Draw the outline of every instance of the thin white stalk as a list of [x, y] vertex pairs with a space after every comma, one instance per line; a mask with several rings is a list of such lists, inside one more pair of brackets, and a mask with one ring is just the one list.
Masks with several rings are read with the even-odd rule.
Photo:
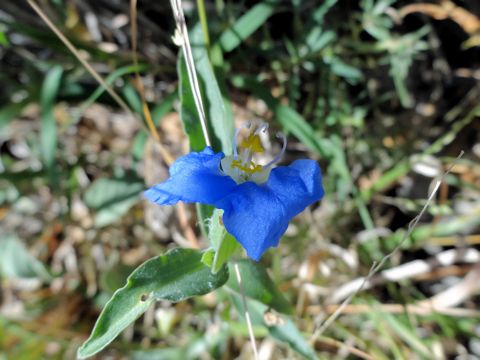
[[246, 321], [253, 352], [255, 360], [259, 359], [258, 351], [256, 345], [255, 337], [253, 332], [253, 328], [247, 303], [246, 299], [242, 280], [239, 268], [238, 263], [235, 263], [234, 266], [236, 277], [239, 287], [244, 309], [244, 313]]
[[195, 104], [200, 118], [202, 130], [207, 146], [211, 146], [206, 123], [206, 117], [201, 95], [198, 79], [195, 68], [195, 66], [185, 19], [181, 3], [181, 0], [170, 0], [171, 5], [177, 27], [176, 33], [174, 39], [177, 45], [181, 46], [184, 54], [189, 80], [191, 86]]

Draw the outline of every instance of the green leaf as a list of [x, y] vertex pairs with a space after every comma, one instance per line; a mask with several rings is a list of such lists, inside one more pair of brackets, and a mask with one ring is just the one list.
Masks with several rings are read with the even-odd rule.
[[341, 59], [337, 57], [333, 57], [329, 63], [331, 64], [331, 71], [335, 74], [349, 80], [352, 84], [356, 84], [357, 80], [362, 79], [363, 75], [361, 71], [354, 67], [345, 63]]
[[390, 36], [390, 28], [392, 28], [394, 24], [392, 19], [388, 16], [386, 9], [391, 5], [397, 1], [395, 0], [384, 0], [380, 1], [362, 1], [360, 4], [363, 11], [362, 17], [362, 21], [363, 29], [373, 37], [378, 40], [388, 40]]
[[325, 16], [328, 12], [338, 1], [339, 0], [325, 0], [321, 5], [317, 6], [313, 13], [313, 18], [319, 23], [323, 23]]
[[[208, 225], [210, 222], [215, 209], [213, 206], [209, 205], [202, 204], [196, 203], [195, 205], [199, 222], [198, 226], [199, 225], [202, 235], [206, 237], [207, 238], [209, 238], [208, 231]], [[0, 176], [1, 178], [1, 173]]]
[[[202, 95], [203, 104], [206, 112], [207, 122], [210, 137], [212, 141], [212, 145], [227, 154], [232, 154], [232, 140], [234, 131], [233, 124], [233, 115], [225, 105], [225, 100], [221, 92], [213, 71], [203, 39], [203, 33], [199, 24], [191, 32], [190, 38], [192, 43], [192, 52], [194, 60]], [[185, 131], [189, 138], [190, 144], [191, 151], [200, 151], [204, 149], [206, 145], [201, 126], [200, 120], [193, 96], [192, 88], [190, 84], [184, 57], [181, 52], [177, 64], [177, 70], [180, 82], [179, 85], [179, 90], [181, 106], [181, 116]]]
[[[255, 300], [248, 299], [247, 304], [253, 325], [266, 327], [272, 337], [282, 342], [287, 344], [294, 350], [306, 358], [306, 359], [313, 360], [317, 359], [315, 352], [311, 347], [293, 322], [288, 318], [283, 316], [279, 317], [281, 324], [270, 326], [265, 322], [265, 314], [268, 310], [267, 306]], [[235, 293], [231, 293], [233, 303], [239, 314], [244, 315], [244, 310], [240, 295]]]
[[208, 233], [208, 238], [214, 250], [214, 256], [209, 266], [211, 266], [213, 274], [217, 272], [222, 268], [222, 266], [226, 263], [239, 247], [238, 243], [232, 235], [228, 234], [222, 222], [223, 210], [219, 209], [215, 209], [209, 222]]
[[182, 348], [166, 348], [164, 349], [138, 350], [134, 351], [130, 354], [133, 360], [161, 360], [182, 359], [187, 359], [187, 353], [186, 349]]
[[201, 263], [202, 252], [192, 249], [183, 249], [179, 248], [170, 251], [163, 255], [150, 259], [136, 269], [129, 277], [125, 286], [117, 291], [106, 305], [99, 317], [89, 338], [78, 350], [77, 356], [82, 359], [92, 356], [102, 350], [123, 330], [145, 312], [151, 304], [159, 300], [166, 300], [176, 302], [198, 295], [203, 295], [223, 285], [228, 280], [228, 271], [226, 267], [215, 275], [210, 272], [210, 268]]
[[[172, 93], [166, 96], [161, 103], [157, 104], [151, 111], [152, 120], [157, 126], [161, 121], [161, 120], [168, 112], [172, 111], [174, 102], [177, 98], [176, 92], [172, 92]], [[145, 146], [148, 138], [149, 134], [146, 129], [141, 129], [135, 137], [132, 150], [132, 154], [135, 160], [143, 160]]]
[[220, 43], [225, 52], [229, 52], [233, 50], [241, 44], [241, 42], [247, 38], [265, 23], [265, 22], [274, 12], [277, 1], [264, 1], [254, 6], [237, 20], [230, 28], [223, 32], [220, 38]]
[[209, 221], [208, 230], [208, 236], [211, 246], [217, 251], [220, 246], [221, 242], [225, 236], [226, 230], [222, 222], [223, 210], [219, 209], [215, 209]]
[[382, 313], [381, 319], [387, 322], [391, 329], [413, 349], [417, 353], [425, 358], [429, 358], [431, 356], [432, 352], [426, 345], [423, 339], [419, 338], [413, 329], [405, 325], [396, 317], [390, 314], [386, 313]]
[[27, 249], [15, 235], [5, 235], [0, 240], [0, 275], [6, 278], [12, 279], [19, 278], [39, 278], [45, 281], [51, 280], [51, 276], [46, 269], [43, 264], [30, 254]]
[[[257, 300], [271, 308], [286, 314], [292, 314], [293, 310], [290, 304], [283, 295], [277, 288], [265, 269], [262, 264], [245, 259], [237, 262], [243, 281], [244, 292], [247, 297]], [[226, 285], [231, 289], [239, 293], [240, 291], [236, 278], [232, 276]], [[230, 272], [234, 272], [233, 264], [229, 264]]]
[[201, 260], [202, 263], [209, 267], [212, 267], [215, 254], [215, 250], [211, 249], [207, 249], [203, 254]]
[[60, 65], [56, 65], [49, 70], [42, 85], [40, 101], [42, 109], [41, 134], [41, 147], [44, 161], [47, 168], [52, 172], [55, 162], [55, 154], [57, 143], [57, 127], [54, 115], [54, 106], [56, 97], [57, 97], [60, 86], [63, 70]]
[[216, 252], [213, 260], [212, 269], [212, 273], [217, 273], [222, 267], [234, 254], [240, 246], [240, 245], [232, 235], [227, 233], [223, 238]]
[[143, 114], [142, 105], [142, 101], [140, 96], [136, 89], [129, 83], [126, 83], [122, 88], [122, 93], [127, 103], [130, 107], [132, 109], [136, 112], [140, 114]]
[[180, 113], [185, 133], [186, 133], [189, 139], [190, 149], [192, 151], [200, 151], [204, 149], [206, 145], [203, 135], [199, 116], [195, 104], [192, 90], [189, 81], [188, 74], [183, 53], [180, 52], [177, 65], [177, 69], [179, 80], [179, 94], [181, 106]]
[[206, 111], [207, 120], [210, 128], [215, 136], [212, 140], [214, 148], [217, 142], [221, 149], [227, 155], [232, 154], [233, 150], [233, 138], [234, 132], [233, 115], [229, 107], [224, 104], [226, 100], [222, 94], [211, 64], [209, 58], [207, 49], [204, 43], [203, 33], [200, 25], [198, 25], [191, 31], [192, 53], [199, 78], [204, 95], [203, 99]]
[[335, 40], [336, 36], [335, 32], [331, 31], [327, 31], [323, 32], [319, 27], [313, 27], [306, 39], [306, 44], [308, 47], [308, 54], [314, 53], [320, 51]]
[[6, 48], [10, 45], [7, 37], [4, 31], [0, 31], [0, 45]]
[[137, 203], [140, 195], [144, 187], [143, 181], [137, 178], [111, 179], [104, 178], [95, 181], [87, 190], [84, 197], [85, 202], [89, 208], [96, 210], [95, 221], [95, 226], [102, 227], [111, 224], [127, 213], [130, 208]]

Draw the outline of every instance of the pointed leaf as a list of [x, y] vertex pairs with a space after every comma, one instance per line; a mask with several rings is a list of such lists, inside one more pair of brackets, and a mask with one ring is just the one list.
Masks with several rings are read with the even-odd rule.
[[118, 336], [118, 334], [145, 312], [151, 304], [158, 300], [166, 300], [177, 302], [196, 295], [203, 295], [223, 285], [228, 280], [228, 271], [225, 267], [215, 275], [210, 272], [210, 268], [201, 263], [202, 252], [192, 249], [183, 249], [179, 248], [170, 251], [163, 255], [150, 259], [136, 269], [129, 277], [125, 286], [116, 291], [101, 313], [89, 338], [79, 349], [77, 354], [79, 358], [87, 358], [99, 352]]
[[139, 201], [141, 192], [144, 188], [143, 181], [137, 178], [117, 178], [113, 179], [103, 178], [94, 182], [86, 191], [84, 196], [85, 202], [89, 208], [96, 210], [95, 223], [96, 227], [102, 227], [110, 224], [114, 222], [126, 213], [134, 205]]
[[223, 209], [215, 209], [209, 222], [208, 233], [208, 238], [213, 248], [214, 256], [209, 266], [211, 266], [213, 274], [218, 272], [222, 267], [226, 263], [239, 247], [239, 244], [232, 235], [228, 234], [222, 222]]
[[6, 278], [12, 279], [21, 278], [39, 278], [45, 281], [51, 280], [52, 278], [42, 263], [30, 254], [27, 249], [15, 235], [7, 235], [0, 238], [0, 275]]
[[225, 106], [226, 99], [223, 95], [221, 91], [211, 64], [209, 58], [207, 49], [204, 43], [204, 38], [201, 26], [197, 25], [191, 32], [192, 53], [200, 81], [203, 92], [203, 100], [205, 107], [207, 119], [210, 130], [210, 136], [215, 135], [212, 139], [214, 146], [218, 143], [217, 147], [227, 155], [232, 154], [233, 150], [233, 137], [234, 133], [233, 116], [230, 107]]
[[196, 108], [192, 90], [189, 80], [187, 69], [185, 62], [185, 57], [181, 51], [179, 54], [177, 65], [177, 71], [179, 79], [179, 96], [181, 105], [180, 114], [184, 129], [189, 139], [190, 149], [192, 151], [200, 151], [204, 149], [206, 145], [203, 135], [199, 116]]
[[212, 272], [217, 273], [223, 266], [227, 262], [240, 246], [239, 244], [233, 236], [227, 233], [223, 238], [220, 243], [219, 249], [215, 252], [215, 255], [212, 266]]
[[54, 105], [60, 86], [63, 72], [63, 68], [59, 65], [56, 65], [48, 72], [42, 85], [41, 96], [42, 115], [41, 120], [41, 147], [44, 161], [47, 168], [48, 168], [51, 173], [53, 169], [57, 144], [57, 127], [54, 115]]
[[277, 1], [264, 1], [254, 6], [237, 20], [234, 24], [221, 35], [220, 39], [220, 43], [223, 49], [227, 52], [232, 51], [241, 44], [241, 42], [247, 38], [265, 23], [268, 18], [273, 14]]

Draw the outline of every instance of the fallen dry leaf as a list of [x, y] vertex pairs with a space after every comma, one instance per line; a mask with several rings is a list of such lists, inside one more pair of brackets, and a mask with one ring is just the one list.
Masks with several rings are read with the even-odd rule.
[[448, 0], [446, 0], [439, 4], [423, 3], [411, 4], [404, 7], [399, 11], [402, 18], [410, 14], [418, 12], [428, 15], [437, 20], [444, 20], [449, 19], [457, 23], [468, 34], [472, 35], [480, 31], [480, 18], [461, 7]]

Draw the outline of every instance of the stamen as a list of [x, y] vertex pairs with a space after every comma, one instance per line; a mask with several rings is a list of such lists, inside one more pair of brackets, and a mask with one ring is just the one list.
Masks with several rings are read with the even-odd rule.
[[237, 159], [238, 157], [238, 152], [237, 148], [238, 144], [238, 138], [239, 134], [242, 129], [250, 129], [250, 128], [252, 124], [251, 122], [249, 122], [242, 124], [240, 127], [235, 130], [233, 141], [233, 150], [234, 158]]
[[[251, 153], [261, 153], [265, 150], [264, 149], [261, 143], [260, 136], [255, 133], [256, 134], [251, 134], [244, 140], [240, 146], [242, 148], [250, 154]], [[247, 162], [251, 160], [249, 157]]]
[[232, 168], [237, 168], [241, 170], [243, 172], [248, 175], [251, 175], [255, 173], [263, 171], [262, 170], [262, 166], [256, 164], [252, 161], [249, 162], [251, 163], [242, 163], [241, 161], [237, 160], [233, 160], [232, 163]]
[[258, 126], [254, 134], [257, 135], [261, 132], [265, 133], [268, 129], [269, 128], [269, 124], [264, 122], [263, 121], [259, 127]]
[[279, 154], [271, 161], [268, 164], [264, 165], [264, 168], [267, 168], [271, 166], [280, 161], [284, 154], [286, 150], [287, 145], [287, 141], [286, 137], [283, 133], [279, 132], [281, 133], [277, 133], [276, 137], [278, 138], [282, 138], [283, 143], [282, 148]]

